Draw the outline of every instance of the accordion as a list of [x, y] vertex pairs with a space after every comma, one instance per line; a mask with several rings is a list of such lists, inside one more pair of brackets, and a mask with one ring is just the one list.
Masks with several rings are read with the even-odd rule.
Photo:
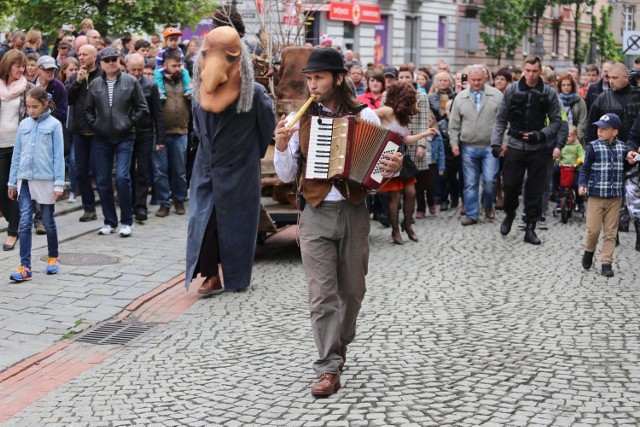
[[384, 155], [398, 151], [404, 142], [400, 135], [381, 126], [352, 116], [333, 118], [313, 116], [311, 120], [310, 136], [305, 179], [323, 179], [354, 182], [369, 190], [376, 190], [383, 185], [383, 171], [380, 167], [380, 163]]

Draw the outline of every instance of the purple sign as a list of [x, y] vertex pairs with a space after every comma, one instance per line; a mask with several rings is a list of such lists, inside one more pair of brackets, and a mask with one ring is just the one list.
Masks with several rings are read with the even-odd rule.
[[192, 39], [194, 35], [197, 35], [201, 40], [207, 33], [213, 29], [213, 24], [212, 26], [211, 20], [202, 20], [195, 29], [193, 28], [184, 28], [180, 31], [182, 31], [182, 41], [186, 42]]
[[374, 25], [375, 32], [374, 35], [374, 63], [386, 65], [387, 63], [387, 53], [388, 31], [388, 22], [389, 18], [388, 15], [382, 15], [380, 23]]

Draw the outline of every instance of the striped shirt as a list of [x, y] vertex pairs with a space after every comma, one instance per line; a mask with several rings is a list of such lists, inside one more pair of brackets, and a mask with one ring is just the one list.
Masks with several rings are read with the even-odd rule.
[[113, 100], [114, 87], [116, 83], [116, 80], [106, 80], [107, 87], [108, 89], [108, 93], [109, 105], [111, 108]]

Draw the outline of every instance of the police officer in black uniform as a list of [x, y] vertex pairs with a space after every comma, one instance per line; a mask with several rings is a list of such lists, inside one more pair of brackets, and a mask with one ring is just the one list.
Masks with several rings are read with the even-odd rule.
[[[500, 231], [503, 236], [509, 235], [516, 214], [519, 194], [526, 171], [527, 177], [524, 195], [525, 231], [524, 241], [536, 245], [542, 243], [535, 233], [536, 222], [542, 217], [542, 195], [546, 178], [547, 140], [551, 140], [557, 133], [561, 125], [561, 107], [556, 91], [542, 81], [540, 76], [542, 67], [540, 57], [531, 54], [525, 59], [523, 77], [518, 81], [511, 84], [506, 90], [497, 114], [496, 122], [492, 135], [492, 152], [495, 157], [504, 156], [505, 160], [503, 169], [504, 191], [504, 209], [506, 216], [501, 225]], [[559, 157], [564, 141], [557, 141], [552, 155], [554, 159]], [[509, 126], [507, 146], [502, 147], [503, 136]]]

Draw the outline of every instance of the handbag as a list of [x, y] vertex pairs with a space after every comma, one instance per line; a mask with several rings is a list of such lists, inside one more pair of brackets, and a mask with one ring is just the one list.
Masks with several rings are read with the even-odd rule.
[[418, 174], [418, 169], [415, 163], [411, 158], [408, 152], [406, 144], [402, 147], [403, 159], [403, 164], [400, 170], [399, 175], [400, 178], [406, 180], [414, 178]]

